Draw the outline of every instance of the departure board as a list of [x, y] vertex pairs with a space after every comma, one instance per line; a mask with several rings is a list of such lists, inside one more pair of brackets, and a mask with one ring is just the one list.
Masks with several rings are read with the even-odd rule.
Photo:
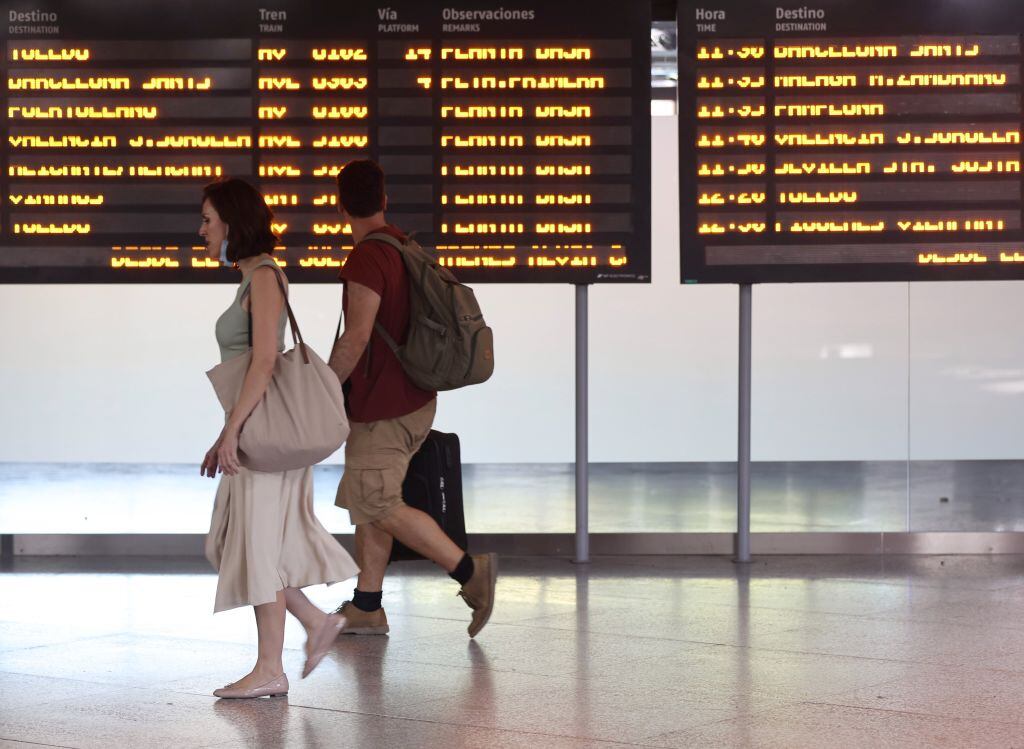
[[336, 177], [339, 167], [355, 158], [375, 158], [388, 176], [388, 219], [440, 253], [441, 262], [467, 282], [648, 282], [650, 278], [650, 7], [644, 3], [574, 1], [514, 3], [408, 0], [391, 3], [221, 0], [186, 2], [60, 0], [51, 3], [4, 3], [2, 137], [7, 144], [0, 158], [0, 282], [135, 283], [237, 281], [237, 274], [207, 259], [198, 233], [201, 186], [223, 175], [248, 178], [262, 190], [275, 214], [276, 257], [294, 281], [333, 282], [351, 247], [351, 232], [337, 212]]
[[681, 264], [683, 282], [723, 282], [1007, 279], [1024, 277], [1021, 170], [1021, 90], [1023, 14], [1019, 2], [988, 0], [901, 0], [803, 3], [754, 0], [684, 2], [679, 4], [680, 64], [680, 168]]

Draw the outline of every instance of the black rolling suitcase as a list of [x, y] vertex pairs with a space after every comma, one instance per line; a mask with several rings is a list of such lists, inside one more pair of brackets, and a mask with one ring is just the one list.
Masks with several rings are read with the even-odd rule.
[[[468, 549], [463, 504], [460, 446], [458, 435], [431, 430], [423, 445], [412, 458], [403, 485], [403, 496], [405, 503], [430, 515], [450, 538], [463, 550]], [[390, 561], [421, 560], [422, 556], [395, 540], [393, 545]]]

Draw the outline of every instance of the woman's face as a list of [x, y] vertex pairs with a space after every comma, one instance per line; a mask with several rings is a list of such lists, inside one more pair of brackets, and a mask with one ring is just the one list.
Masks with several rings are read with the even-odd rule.
[[206, 242], [207, 258], [219, 260], [222, 241], [227, 238], [228, 230], [228, 225], [223, 222], [209, 200], [205, 200], [202, 205], [202, 219], [199, 234]]

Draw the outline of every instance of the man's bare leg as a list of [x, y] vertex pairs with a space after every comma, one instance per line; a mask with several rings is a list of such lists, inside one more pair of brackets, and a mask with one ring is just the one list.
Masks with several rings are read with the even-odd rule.
[[391, 552], [393, 541], [392, 536], [378, 528], [372, 523], [358, 525], [355, 530], [355, 543], [356, 559], [360, 569], [357, 584], [359, 590], [370, 592], [380, 592]]
[[[372, 523], [375, 529], [398, 540], [406, 546], [432, 561], [449, 573], [454, 571], [465, 554], [443, 531], [437, 523], [426, 513], [403, 504], [383, 518]], [[359, 582], [362, 584], [362, 574]]]

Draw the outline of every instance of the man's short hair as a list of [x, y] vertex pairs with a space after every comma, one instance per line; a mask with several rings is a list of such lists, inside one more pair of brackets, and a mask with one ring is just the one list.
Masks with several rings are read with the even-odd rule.
[[384, 174], [378, 163], [368, 159], [351, 161], [342, 168], [337, 178], [339, 205], [351, 216], [357, 218], [366, 218], [384, 210], [385, 195]]

